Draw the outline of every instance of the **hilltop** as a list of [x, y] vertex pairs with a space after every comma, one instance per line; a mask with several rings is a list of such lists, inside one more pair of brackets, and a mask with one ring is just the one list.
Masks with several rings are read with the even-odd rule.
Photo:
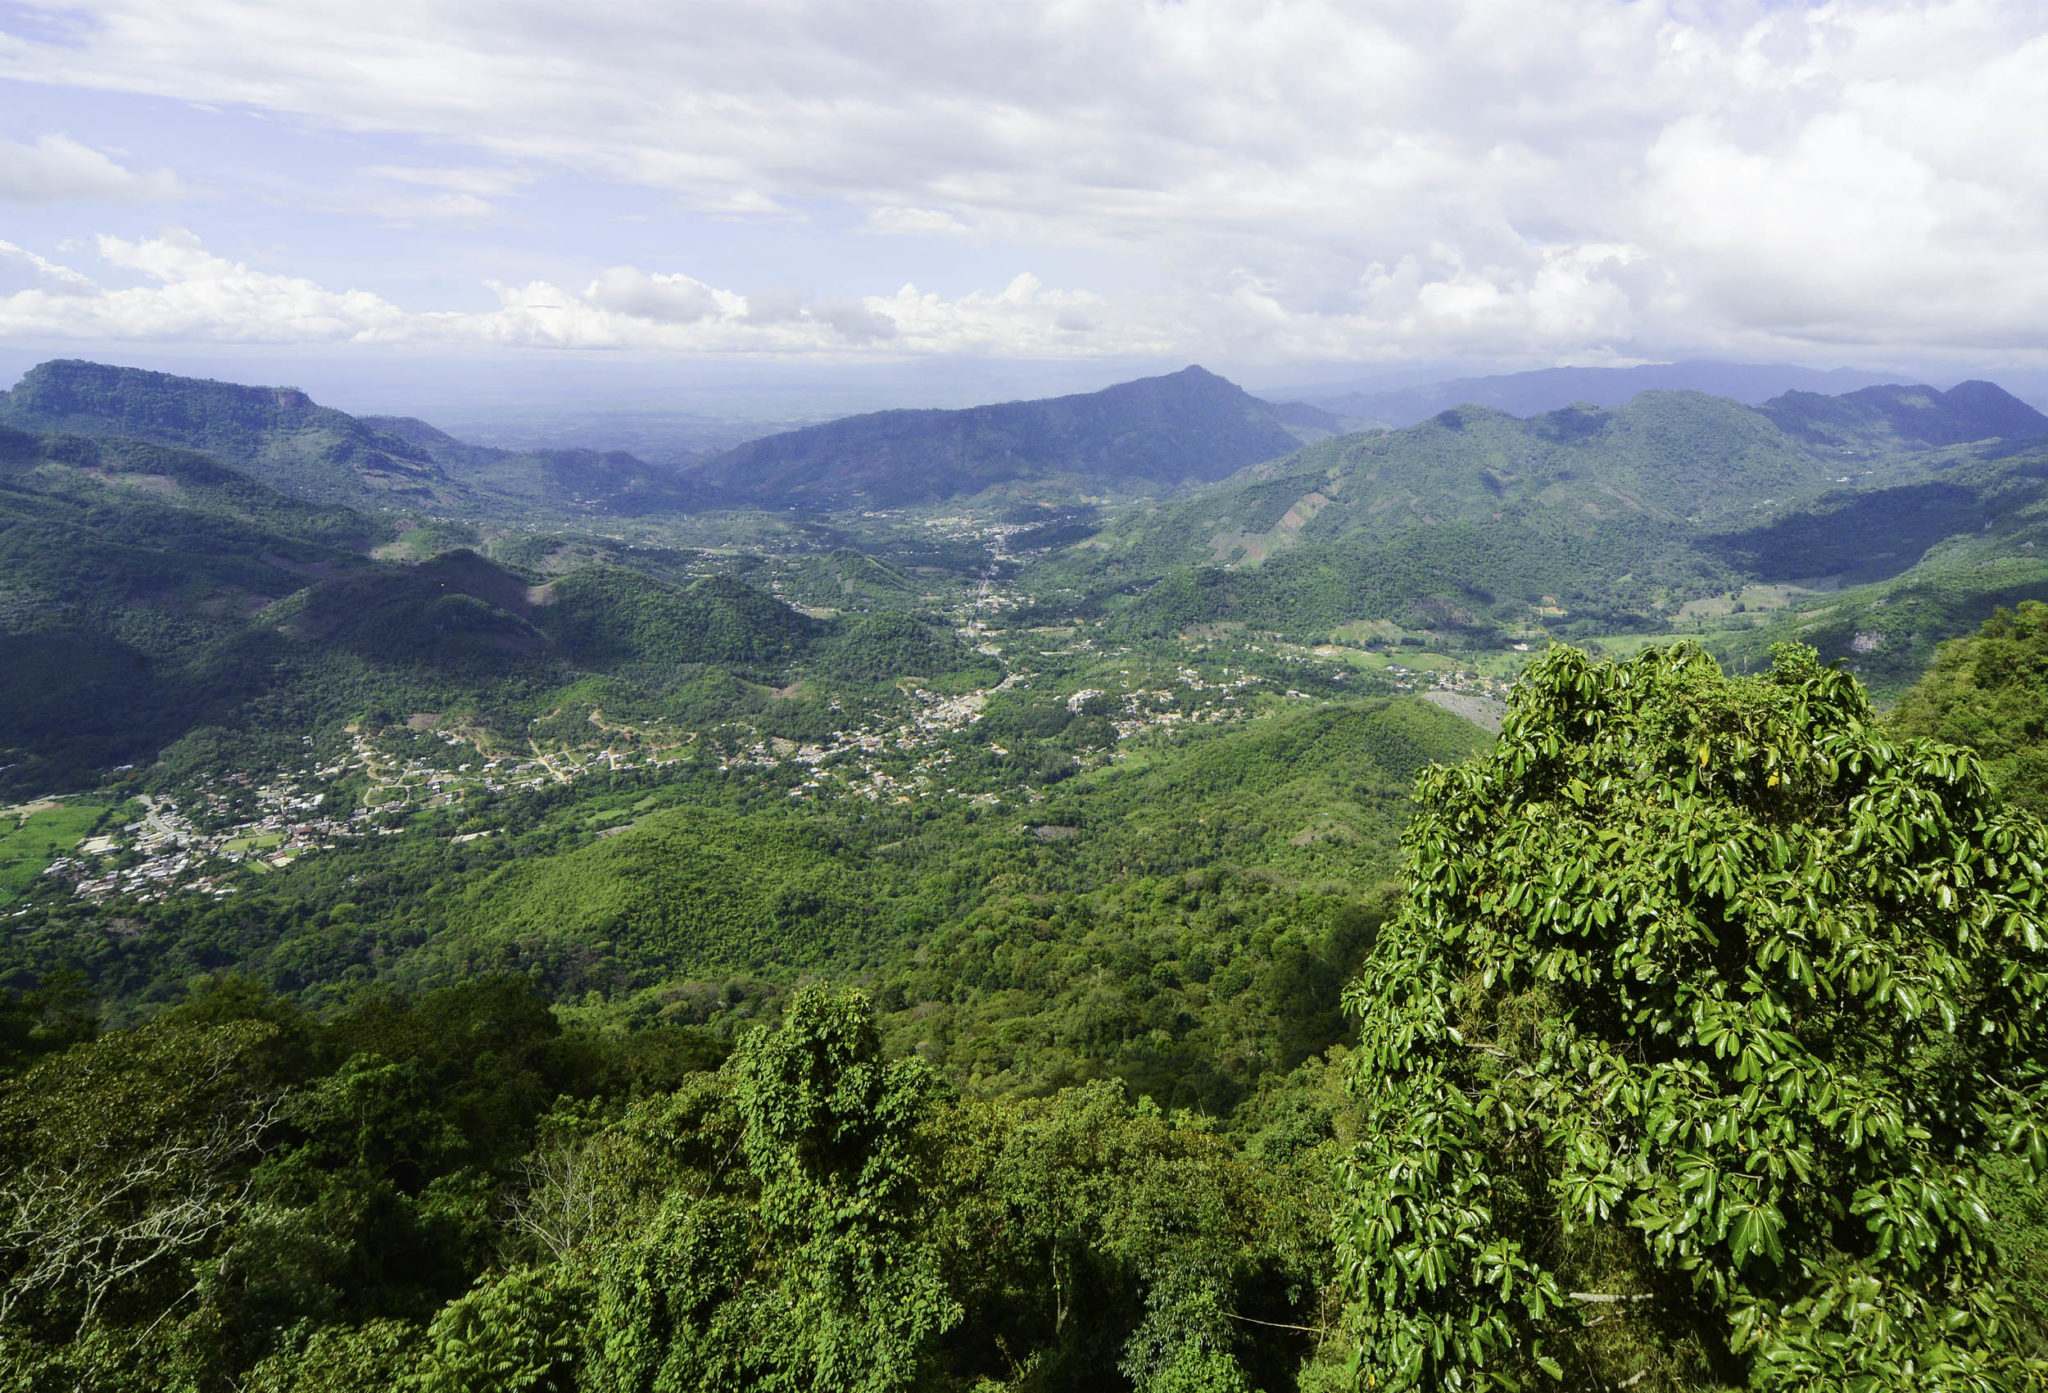
[[722, 502], [703, 486], [622, 452], [575, 450], [509, 451], [464, 443], [420, 420], [400, 417], [358, 417], [318, 404], [295, 388], [241, 385], [76, 360], [55, 360], [33, 367], [11, 391], [0, 395], [0, 424], [30, 431], [137, 440], [201, 451], [292, 497], [367, 510], [474, 516], [542, 508], [569, 513], [633, 514], [700, 511]]
[[951, 410], [897, 410], [850, 417], [749, 442], [706, 461], [691, 477], [761, 507], [895, 507], [934, 502], [1016, 482], [1065, 479], [1088, 491], [1157, 489], [1219, 479], [1249, 464], [1287, 454], [1302, 442], [1291, 422], [1325, 432], [1336, 424], [1324, 415], [1264, 402], [1211, 372], [1192, 366], [1174, 374], [1127, 382], [1093, 393]]

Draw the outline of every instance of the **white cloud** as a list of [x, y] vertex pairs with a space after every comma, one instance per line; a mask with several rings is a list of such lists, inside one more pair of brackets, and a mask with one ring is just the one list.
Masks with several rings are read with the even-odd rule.
[[1161, 351], [1165, 338], [1100, 333], [1091, 316], [1101, 300], [1083, 293], [1044, 289], [1029, 273], [1016, 276], [1001, 290], [948, 298], [906, 285], [894, 295], [809, 300], [785, 291], [746, 296], [681, 274], [621, 266], [601, 273], [579, 293], [547, 281], [490, 285], [498, 305], [486, 311], [407, 309], [369, 291], [330, 289], [307, 278], [269, 271], [215, 255], [187, 230], [172, 229], [148, 239], [97, 238], [98, 259], [136, 284], [108, 287], [12, 243], [0, 243], [0, 257], [20, 261], [51, 283], [0, 295], [0, 335], [104, 341], [166, 339], [221, 342], [433, 344], [599, 350], [630, 349], [699, 353], [836, 354], [877, 350], [906, 355], [976, 352], [1024, 355], [1073, 352], [1077, 333], [1091, 336], [1087, 352]]
[[861, 301], [846, 300], [822, 302], [811, 312], [817, 321], [826, 325], [841, 338], [852, 344], [863, 344], [895, 339], [899, 333], [895, 318]]
[[56, 293], [76, 295], [93, 293], [98, 289], [91, 280], [70, 268], [45, 258], [13, 243], [0, 240], [0, 258], [24, 265]]
[[744, 314], [746, 307], [744, 298], [721, 292], [684, 274], [651, 274], [632, 267], [615, 267], [603, 273], [584, 293], [583, 300], [596, 308], [666, 324], [689, 324], [723, 314]]
[[74, 201], [141, 201], [174, 198], [179, 191], [176, 179], [168, 170], [141, 175], [130, 171], [104, 153], [61, 134], [45, 134], [31, 144], [0, 140], [0, 200], [24, 203], [54, 203]]
[[[2038, 0], [1873, 0], [1805, 6], [1722, 0], [1449, 0], [1441, 7], [1331, 0], [963, 6], [942, 0], [708, 0], [689, 6], [630, 0], [577, 11], [444, 0], [366, 3], [340, 23], [318, 8], [234, 0], [80, 0], [90, 18], [61, 43], [0, 36], [0, 76], [259, 108], [447, 153], [368, 169], [372, 178], [426, 191], [404, 217], [481, 220], [533, 170], [658, 189], [692, 210], [797, 221], [816, 206], [850, 210], [862, 231], [990, 248], [989, 283], [1021, 260], [1102, 292], [1082, 305], [1040, 290], [1021, 304], [994, 294], [877, 296], [839, 282], [820, 303], [759, 291], [714, 312], [689, 280], [599, 281], [552, 320], [501, 310], [509, 341], [587, 343], [652, 332], [665, 342], [767, 344], [779, 351], [1086, 351], [1141, 344], [1191, 356], [1376, 357], [1461, 353], [1577, 360], [1702, 351], [1884, 357], [1900, 348], [2048, 353], [2047, 29]], [[826, 242], [797, 243], [787, 279], [817, 284], [841, 261]], [[560, 219], [534, 266], [548, 266], [576, 211], [522, 206]], [[589, 266], [633, 258], [594, 247]]]
[[917, 236], [928, 235], [960, 235], [969, 231], [967, 226], [951, 214], [942, 210], [891, 205], [870, 209], [866, 221], [866, 229], [880, 234]]
[[140, 242], [102, 235], [96, 242], [99, 258], [117, 271], [140, 277], [142, 283], [124, 288], [96, 288], [75, 272], [60, 294], [33, 288], [0, 298], [0, 335], [66, 337], [88, 339], [173, 339], [286, 342], [371, 341], [409, 337], [410, 316], [379, 296], [363, 291], [333, 292], [303, 278], [264, 272], [210, 254], [188, 233], [174, 230]]

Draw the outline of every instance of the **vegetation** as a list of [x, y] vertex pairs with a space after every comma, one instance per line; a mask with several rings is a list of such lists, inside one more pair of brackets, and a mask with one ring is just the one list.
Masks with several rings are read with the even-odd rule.
[[1526, 676], [1488, 759], [1423, 777], [1402, 905], [1346, 999], [1364, 1034], [1352, 1067], [1364, 1108], [1337, 1229], [1359, 1369], [1371, 1386], [1463, 1388], [1642, 1382], [1667, 1386], [2009, 1388], [2033, 1371], [2024, 1312], [2003, 1280], [1992, 1214], [2008, 1180], [2031, 1192], [2047, 1164], [2048, 1062], [2042, 1027], [2048, 956], [2041, 929], [2043, 826], [1993, 799], [1974, 757], [1953, 747], [1884, 737], [1854, 681], [1788, 649], [1765, 677], [1729, 681], [1696, 649], [1678, 647], [1609, 666], [1557, 649]]
[[[1950, 411], [1955, 439], [1976, 442], [2010, 429], [2013, 438], [1965, 447], [1899, 434], [1888, 424], [1894, 396], [1874, 393], [1816, 400], [1869, 437], [1855, 452], [1805, 430], [1788, 397], [1760, 411], [1692, 393], [1647, 392], [1614, 411], [1571, 408], [1524, 420], [1474, 408], [1452, 410], [1406, 430], [1342, 437], [1123, 521], [1033, 565], [1034, 582], [1155, 634], [1224, 619], [1298, 635], [1361, 619], [1385, 619], [1493, 645], [1532, 627], [1573, 639], [1666, 628], [1686, 602], [1759, 580], [1857, 585], [1890, 580], [1941, 554], [1949, 584], [1975, 591], [1986, 583], [1963, 573], [2000, 565], [2026, 595], [2048, 594], [2048, 580], [2032, 553], [2042, 499], [2041, 452], [2022, 403], [1969, 402]], [[1922, 614], [1867, 671], [1888, 691], [1912, 679], [1938, 637], [1975, 623], [2007, 595], [1972, 613]], [[1807, 640], [1831, 657], [1848, 655], [1857, 629], [1833, 643], [1833, 625], [1823, 617]], [[1743, 651], [1760, 658], [1770, 639]]]
[[33, 804], [20, 808], [0, 809], [0, 908], [6, 907], [27, 890], [55, 857], [68, 852], [103, 820], [109, 810], [108, 805], [88, 800], [74, 800], [61, 803]]
[[[779, 1029], [749, 1034], [719, 1070], [691, 1035], [613, 1037], [561, 1030], [514, 983], [488, 982], [316, 1022], [227, 980], [152, 1026], [44, 1054], [0, 1096], [10, 1129], [3, 1358], [17, 1386], [209, 1387], [360, 1389], [1073, 1387], [1115, 1368], [1141, 1387], [1234, 1386], [1285, 1374], [1305, 1346], [1282, 1325], [1315, 1277], [1310, 1210], [1289, 1189], [1317, 1185], [1315, 1151], [1250, 1163], [1213, 1130], [1095, 1085], [1036, 1102], [970, 1103], [951, 1097], [916, 1061], [885, 1061], [865, 1001], [815, 990], [798, 995]], [[17, 1246], [36, 1205], [71, 1207], [91, 1196], [97, 1204], [69, 1250]]]
[[520, 516], [539, 506], [560, 514], [596, 513], [625, 516], [715, 508], [723, 501], [714, 491], [624, 453], [583, 450], [506, 451], [465, 444], [420, 421], [404, 418], [358, 418], [317, 404], [297, 389], [246, 386], [71, 360], [41, 363], [0, 399], [0, 426], [147, 441], [206, 453], [293, 497], [382, 513], [417, 509], [482, 516]]
[[[677, 1023], [582, 1024], [518, 979], [486, 977], [405, 1000], [374, 993], [315, 1017], [241, 979], [215, 979], [145, 1025], [100, 1035], [61, 994], [11, 1003], [0, 1227], [1, 1358], [20, 1387], [964, 1389], [1601, 1386], [2016, 1387], [2044, 1336], [2031, 1268], [2000, 1256], [2039, 1243], [2043, 1073], [2037, 821], [1995, 804], [1971, 756], [1948, 746], [1883, 737], [1854, 682], [1791, 653], [1766, 677], [1726, 679], [1695, 649], [1603, 666], [1561, 649], [1533, 670], [1484, 762], [1424, 771], [1401, 900], [1348, 996], [1364, 1037], [1197, 1112], [1168, 1112], [1111, 1078], [1043, 1090], [960, 1091], [920, 1047], [896, 1056], [871, 998], [807, 986], [735, 1042]], [[1260, 744], [1146, 787], [1149, 804], [1241, 784], [1246, 772], [1328, 763], [1314, 725], [1272, 726]], [[1292, 967], [1274, 978], [1273, 1010], [1312, 985]]]
[[[1086, 399], [853, 421], [764, 446], [803, 499], [985, 495], [922, 512], [676, 519], [704, 483], [606, 454], [485, 451], [412, 420], [327, 413], [296, 395], [57, 363], [8, 397], [0, 450], [0, 783], [33, 795], [0, 824], [0, 1384], [24, 1390], [1004, 1390], [2000, 1389], [2048, 1384], [2047, 969], [2041, 932], [2044, 459], [2022, 412], [1978, 389], [1743, 407], [1681, 392], [1521, 421], [1476, 409], [1322, 445], [1139, 510], [1079, 498], [1073, 479], [1109, 459], [1134, 491], [1233, 466], [1174, 443], [1192, 431], [1226, 454], [1282, 419], [1198, 370]], [[507, 498], [547, 499], [573, 526], [511, 517]], [[1618, 663], [1547, 645], [1557, 635], [1637, 654]], [[1913, 692], [1882, 718], [1859, 680]]]
[[2026, 600], [2013, 611], [1998, 610], [1974, 637], [1951, 640], [1941, 647], [1930, 670], [1900, 703], [1894, 722], [1900, 731], [1972, 748], [1983, 761], [1987, 777], [2011, 803], [2048, 817], [2048, 604]]
[[1088, 488], [1162, 486], [1217, 479], [1243, 466], [1287, 454], [1299, 443], [1277, 409], [1197, 366], [1171, 375], [1125, 383], [1091, 394], [948, 411], [891, 411], [855, 417], [746, 442], [708, 462], [693, 476], [756, 505], [811, 508], [894, 507], [927, 503], [1018, 481], [1064, 478], [1085, 480]]
[[1989, 381], [1967, 381], [1946, 392], [1925, 386], [1877, 385], [1836, 396], [1793, 390], [1765, 404], [1762, 410], [1787, 431], [1838, 450], [1874, 451], [1901, 447], [1942, 446], [1994, 439], [2020, 441], [2048, 436], [2048, 418]]

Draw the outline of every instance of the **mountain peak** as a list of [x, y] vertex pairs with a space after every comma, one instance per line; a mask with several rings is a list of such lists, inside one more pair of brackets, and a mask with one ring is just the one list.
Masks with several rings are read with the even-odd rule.
[[1961, 382], [1943, 395], [1952, 406], [1979, 420], [1999, 427], [1995, 433], [2007, 439], [2035, 438], [2048, 434], [2048, 416], [1993, 382], [1978, 379]]
[[1300, 442], [1279, 409], [1197, 364], [1172, 373], [1124, 382], [1096, 392], [947, 411], [889, 411], [853, 417], [750, 441], [706, 463], [695, 477], [768, 506], [891, 507], [928, 503], [1001, 485], [1064, 475], [1128, 487], [1165, 486], [1218, 479], [1242, 467], [1292, 452]]

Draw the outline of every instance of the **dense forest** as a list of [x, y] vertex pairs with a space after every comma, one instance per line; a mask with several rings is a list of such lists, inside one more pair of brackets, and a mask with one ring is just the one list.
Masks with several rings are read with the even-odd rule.
[[[59, 974], [6, 1000], [0, 1330], [12, 1385], [24, 1388], [509, 1389], [1596, 1388], [2015, 1388], [2043, 1377], [2048, 951], [2040, 923], [2045, 835], [1999, 742], [2032, 717], [2000, 692], [2040, 625], [2032, 609], [1949, 651], [1900, 724], [1968, 723], [1988, 754], [1888, 727], [1851, 678], [1789, 648], [1760, 676], [1727, 678], [1696, 646], [1660, 647], [1619, 665], [1557, 648], [1519, 682], [1497, 741], [1461, 761], [1422, 766], [1391, 899], [1358, 927], [1343, 1024], [1245, 1093], [1177, 1101], [1104, 1072], [1068, 1083], [980, 1088], [944, 1053], [890, 1047], [877, 992], [804, 984], [738, 1032], [551, 1009], [536, 977], [492, 974], [414, 993], [379, 987], [314, 1011], [243, 975], [207, 974], [141, 1025], [104, 1030], [85, 982]], [[1282, 972], [1272, 1001], [1315, 988]], [[1264, 757], [1314, 765], [1313, 745]]]

